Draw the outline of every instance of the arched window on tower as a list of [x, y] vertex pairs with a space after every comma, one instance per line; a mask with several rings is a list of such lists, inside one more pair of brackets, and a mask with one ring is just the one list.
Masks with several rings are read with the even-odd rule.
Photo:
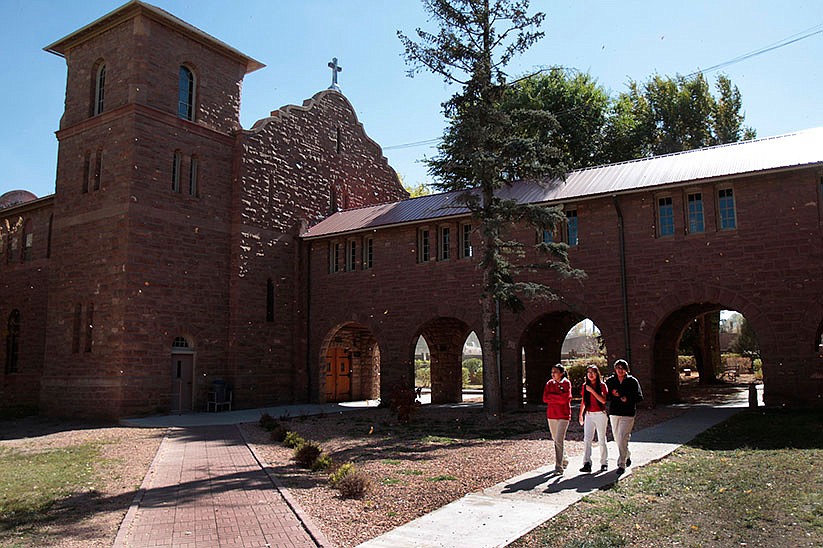
[[194, 73], [188, 68], [184, 66], [180, 66], [179, 71], [179, 85], [178, 108], [178, 116], [185, 120], [194, 121], [194, 103], [195, 97], [194, 93], [195, 83]]
[[106, 64], [100, 61], [95, 72], [94, 89], [92, 111], [93, 115], [101, 114], [104, 110], [105, 85], [106, 75]]
[[7, 326], [6, 354], [5, 373], [14, 373], [18, 371], [19, 340], [20, 334], [20, 312], [14, 309], [9, 316]]

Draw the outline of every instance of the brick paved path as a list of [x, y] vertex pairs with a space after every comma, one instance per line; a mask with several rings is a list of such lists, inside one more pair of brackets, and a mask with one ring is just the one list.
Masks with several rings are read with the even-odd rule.
[[264, 547], [315, 548], [325, 542], [315, 540], [279, 491], [243, 440], [238, 428], [233, 425], [173, 429], [163, 441], [141, 489], [142, 497], [136, 499], [124, 520], [115, 543], [115, 548], [168, 546], [179, 547]]

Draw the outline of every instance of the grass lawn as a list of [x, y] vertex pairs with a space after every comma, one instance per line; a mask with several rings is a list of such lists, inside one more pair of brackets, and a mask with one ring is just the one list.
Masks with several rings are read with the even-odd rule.
[[94, 489], [96, 481], [93, 464], [100, 459], [99, 447], [90, 443], [67, 447], [57, 448], [40, 452], [19, 451], [0, 447], [0, 538], [5, 546], [23, 545], [33, 540], [29, 535], [40, 526], [54, 504], [78, 493]]
[[638, 469], [610, 489], [592, 494], [514, 543], [515, 547], [605, 548], [631, 546], [758, 546], [823, 546], [823, 411], [761, 410], [744, 412], [702, 434], [661, 461]]

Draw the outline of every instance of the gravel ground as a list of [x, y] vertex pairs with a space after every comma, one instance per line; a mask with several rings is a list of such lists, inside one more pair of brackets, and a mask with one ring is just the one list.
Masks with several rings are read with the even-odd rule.
[[[532, 411], [502, 417], [495, 425], [485, 423], [480, 409], [449, 409], [425, 407], [416, 415], [411, 431], [397, 423], [386, 409], [382, 409], [320, 417], [297, 418], [284, 422], [286, 428], [320, 444], [336, 463], [352, 462], [371, 479], [373, 489], [362, 499], [344, 499], [328, 484], [328, 472], [313, 472], [298, 468], [292, 459], [292, 450], [269, 440], [269, 433], [254, 424], [243, 425], [244, 434], [303, 508], [332, 542], [341, 547], [352, 547], [434, 510], [469, 493], [482, 489], [541, 466], [553, 459], [545, 419], [543, 406]], [[637, 430], [676, 416], [683, 411], [672, 409], [641, 410], [636, 425]], [[573, 422], [567, 436], [567, 451], [572, 455], [583, 453], [582, 427]]]

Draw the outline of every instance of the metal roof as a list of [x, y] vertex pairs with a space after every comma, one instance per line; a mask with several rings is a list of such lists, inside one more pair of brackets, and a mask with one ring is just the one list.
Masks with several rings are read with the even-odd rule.
[[[651, 188], [768, 171], [823, 164], [823, 127], [774, 137], [717, 146], [574, 171], [568, 174], [566, 180], [534, 181], [520, 181], [501, 189], [498, 194], [501, 198], [512, 199], [522, 203], [560, 203]], [[370, 207], [337, 212], [310, 228], [302, 237], [313, 238], [412, 222], [467, 214], [468, 210], [459, 200], [462, 190], [414, 198]]]

